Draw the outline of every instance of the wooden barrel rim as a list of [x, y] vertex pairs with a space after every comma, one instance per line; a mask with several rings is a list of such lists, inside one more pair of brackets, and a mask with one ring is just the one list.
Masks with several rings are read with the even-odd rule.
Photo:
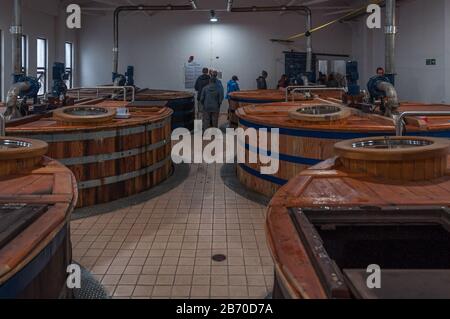
[[239, 91], [230, 93], [231, 100], [238, 101], [248, 101], [250, 104], [253, 100], [254, 103], [269, 102], [280, 102], [285, 100], [285, 92], [280, 90], [249, 90], [245, 91]]
[[7, 160], [24, 159], [36, 157], [40, 157], [46, 154], [48, 149], [48, 145], [46, 142], [38, 140], [19, 137], [20, 138], [12, 137], [0, 137], [0, 141], [15, 141], [22, 142], [31, 146], [25, 147], [5, 149], [0, 149], [0, 160]]
[[[330, 104], [331, 105], [321, 104], [315, 105], [309, 105], [301, 107], [289, 112], [289, 115], [292, 119], [309, 122], [329, 122], [341, 120], [347, 118], [352, 114], [351, 110], [347, 107], [343, 106]], [[322, 107], [334, 108], [335, 110], [329, 113], [325, 114], [317, 114], [304, 113], [300, 112], [308, 109], [313, 110]]]
[[[359, 160], [364, 161], [394, 161], [399, 162], [409, 160], [407, 161], [439, 157], [448, 155], [450, 147], [450, 142], [445, 139], [422, 137], [411, 137], [377, 137], [351, 140], [347, 140], [337, 143], [334, 148], [337, 155], [345, 159]], [[391, 140], [389, 141], [401, 140], [405, 141], [410, 140], [428, 142], [432, 143], [428, 145], [406, 148], [384, 149], [378, 149], [358, 148], [352, 147], [355, 143], [375, 141], [383, 141], [386, 140]]]
[[150, 99], [159, 100], [168, 100], [189, 99], [194, 98], [195, 95], [193, 93], [185, 91], [163, 90], [141, 89], [143, 90], [139, 90], [136, 94], [136, 100], [138, 101], [142, 99], [146, 100], [147, 99], [152, 100]]
[[[112, 108], [96, 106], [97, 105], [85, 105], [81, 106], [71, 106], [58, 109], [53, 112], [53, 117], [59, 121], [59, 122], [83, 125], [96, 125], [102, 123], [104, 124], [112, 122], [112, 121], [116, 115], [116, 109]], [[102, 110], [102, 113], [95, 115], [89, 115], [83, 116], [70, 114], [68, 111], [79, 109], [95, 109]]]
[[[7, 127], [5, 131], [9, 134], [20, 133], [20, 134], [37, 133], [44, 135], [57, 133], [74, 132], [79, 132], [81, 133], [93, 131], [114, 130], [118, 128], [125, 128], [138, 125], [155, 123], [165, 119], [169, 119], [173, 112], [170, 108], [165, 107], [163, 108], [158, 108], [130, 109], [131, 117], [130, 119], [122, 119], [114, 120], [109, 123], [100, 123], [95, 126], [82, 126], [78, 127], [74, 126], [61, 126], [51, 127], [51, 130], [47, 131], [43, 131], [42, 128], [30, 127]], [[149, 113], [154, 113], [150, 117]]]

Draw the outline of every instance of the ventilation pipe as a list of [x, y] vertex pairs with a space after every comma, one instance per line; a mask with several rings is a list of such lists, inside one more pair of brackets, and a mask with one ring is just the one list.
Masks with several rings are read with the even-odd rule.
[[228, 0], [227, 5], [227, 11], [230, 12], [231, 12], [233, 5], [233, 0]]
[[231, 12], [241, 13], [246, 12], [288, 12], [286, 11], [295, 12], [302, 12], [306, 13], [306, 34], [305, 32], [306, 40], [306, 45], [307, 57], [306, 70], [307, 74], [312, 72], [312, 36], [311, 32], [312, 26], [312, 14], [311, 9], [305, 6], [265, 6], [257, 7], [259, 6], [247, 7], [233, 7], [233, 0], [228, 0], [228, 11]]
[[6, 135], [5, 128], [6, 130], [6, 120], [3, 114], [1, 112], [0, 115], [0, 137], [2, 137]]
[[22, 50], [21, 39], [23, 31], [22, 28], [22, 0], [14, 0], [13, 24], [10, 29], [12, 36], [12, 53], [13, 71], [15, 76], [22, 74], [22, 66], [21, 62], [22, 58]]
[[396, 113], [400, 105], [397, 92], [393, 84], [389, 82], [383, 81], [379, 81], [377, 84], [377, 89], [382, 92], [384, 92], [385, 95], [387, 99], [386, 108], [386, 116], [392, 116], [393, 113]]
[[386, 51], [385, 52], [385, 64], [386, 74], [392, 81], [393, 84], [396, 72], [395, 63], [395, 45], [397, 29], [396, 22], [396, 0], [386, 0], [386, 9], [385, 42]]
[[114, 17], [113, 28], [114, 36], [113, 59], [113, 83], [118, 73], [119, 47], [119, 16], [121, 12], [128, 11], [188, 11], [193, 10], [197, 8], [196, 1], [192, 0], [189, 5], [177, 5], [179, 6], [171, 5], [155, 5], [151, 6], [147, 5], [129, 6], [121, 6], [116, 8], [114, 12]]

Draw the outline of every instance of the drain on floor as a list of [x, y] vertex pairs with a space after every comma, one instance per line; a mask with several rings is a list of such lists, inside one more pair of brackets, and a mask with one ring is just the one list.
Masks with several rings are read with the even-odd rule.
[[226, 260], [226, 256], [222, 254], [217, 254], [213, 256], [212, 255], [212, 260], [218, 262], [222, 262]]

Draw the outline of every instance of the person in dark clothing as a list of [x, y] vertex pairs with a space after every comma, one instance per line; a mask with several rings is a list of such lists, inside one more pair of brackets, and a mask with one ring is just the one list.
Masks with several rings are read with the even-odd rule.
[[203, 106], [203, 129], [205, 130], [211, 127], [215, 127], [218, 128], [219, 115], [220, 111], [220, 107], [223, 101], [224, 97], [223, 91], [218, 87], [216, 78], [210, 78], [210, 84], [203, 88], [202, 93], [201, 91], [200, 101]]
[[317, 82], [317, 84], [322, 85], [327, 85], [327, 76], [324, 74], [320, 72], [319, 74], [319, 78]]
[[195, 89], [197, 93], [198, 109], [198, 113], [202, 113], [203, 111], [203, 107], [200, 100], [201, 100], [201, 95], [203, 88], [209, 85], [210, 80], [211, 78], [209, 74], [209, 69], [207, 68], [203, 68], [202, 73], [202, 74], [196, 81], [195, 85]]
[[376, 71], [377, 75], [381, 77], [384, 76], [385, 76], [385, 72], [384, 68], [380, 67], [378, 67]]
[[339, 84], [335, 77], [334, 73], [331, 73], [328, 78], [327, 87], [331, 88], [335, 88], [339, 87]]
[[281, 78], [278, 82], [277, 89], [286, 89], [289, 85], [289, 79], [287, 75], [285, 74], [283, 74]]
[[268, 76], [268, 73], [266, 71], [262, 71], [262, 75], [261, 76], [257, 78], [257, 89], [260, 90], [267, 90], [268, 86], [267, 87], [267, 82], [266, 80]]

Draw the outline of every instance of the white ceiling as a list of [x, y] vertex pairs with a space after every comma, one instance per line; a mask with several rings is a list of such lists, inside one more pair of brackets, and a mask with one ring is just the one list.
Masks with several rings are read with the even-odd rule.
[[[368, 0], [234, 0], [233, 5], [237, 7], [252, 6], [297, 5], [305, 5], [316, 11], [321, 11], [322, 16], [337, 17], [362, 6], [367, 5]], [[115, 7], [122, 5], [163, 5], [167, 4], [178, 5], [184, 5], [189, 4], [189, 0], [100, 0], [71, 0], [70, 3], [77, 3], [81, 5], [84, 13], [95, 15], [97, 14], [102, 15], [114, 10]], [[221, 10], [225, 11], [227, 6], [227, 0], [196, 0], [199, 10]]]

